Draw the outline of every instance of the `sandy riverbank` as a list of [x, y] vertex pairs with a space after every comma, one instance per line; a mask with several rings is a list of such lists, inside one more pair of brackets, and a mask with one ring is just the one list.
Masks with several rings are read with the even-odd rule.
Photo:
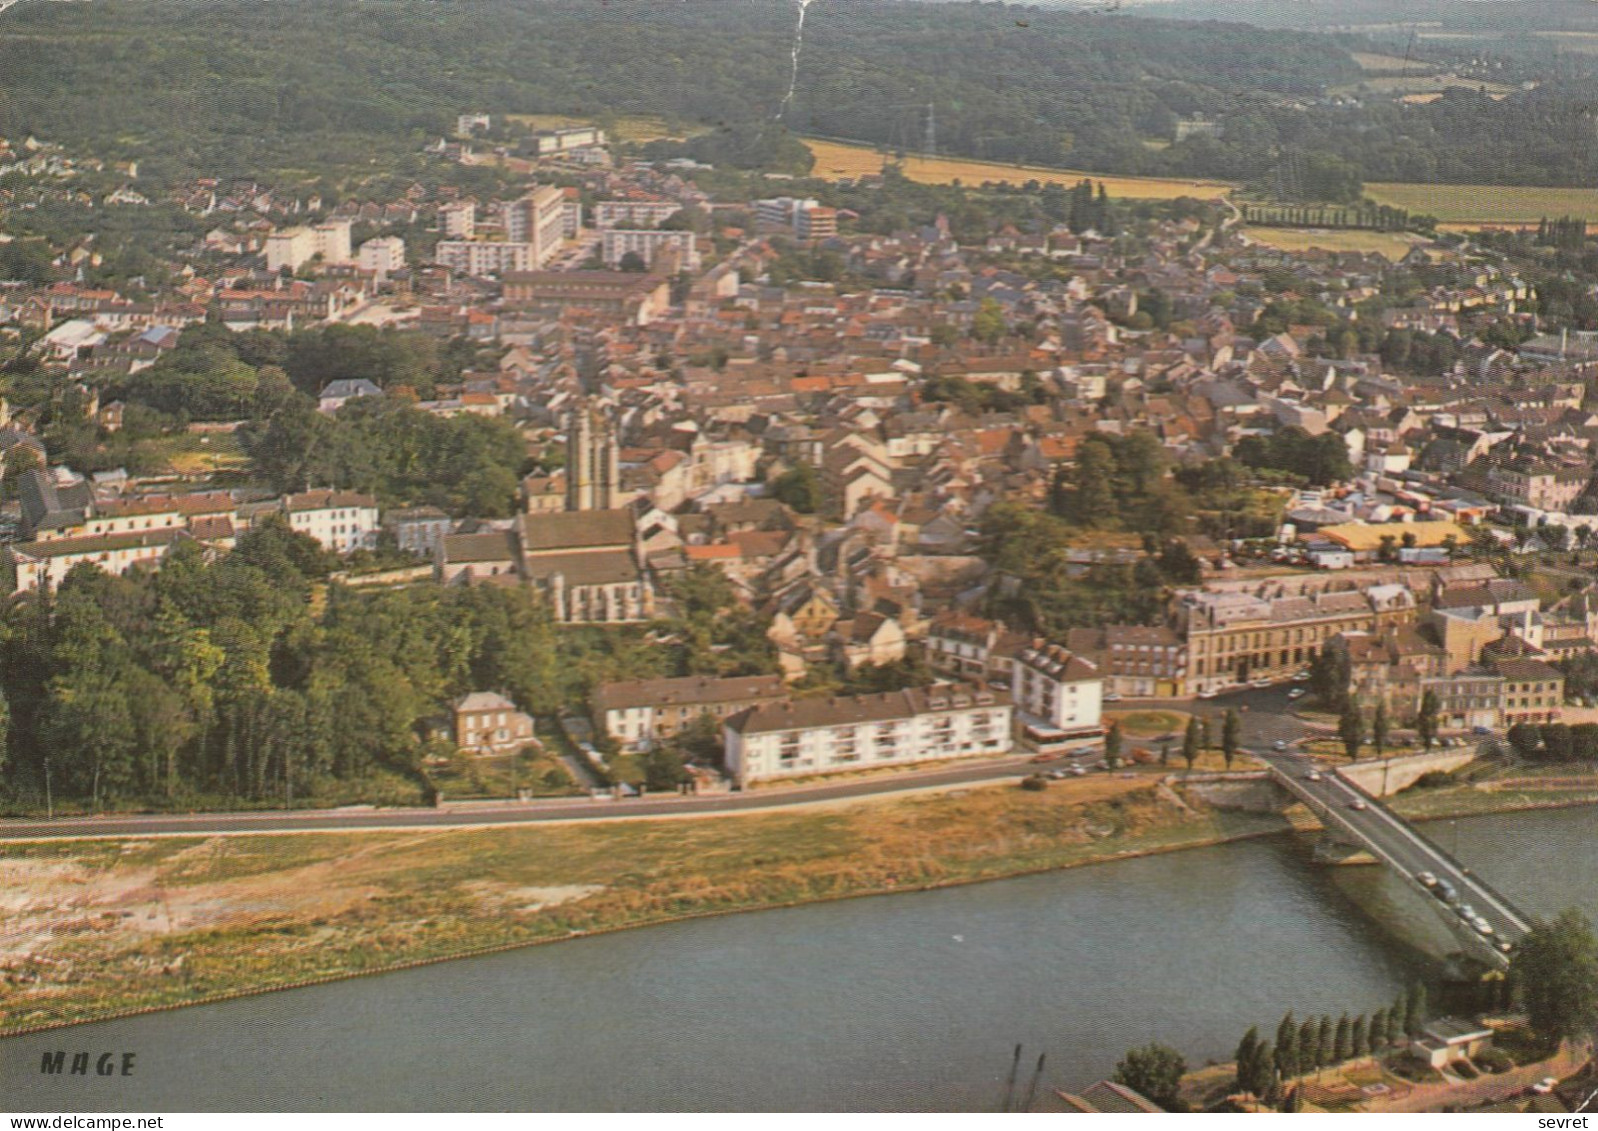
[[[53, 842], [0, 847], [0, 1035], [192, 1004], [675, 920], [984, 881], [1274, 834], [1295, 827], [1287, 817], [1219, 811], [1184, 799], [1150, 775], [1073, 780], [1036, 793], [1005, 785], [963, 787], [807, 809], [690, 820], [481, 829]], [[1418, 818], [1498, 812], [1592, 799], [1467, 788], [1426, 791]]]
[[966, 787], [805, 811], [579, 826], [34, 843], [0, 847], [0, 1035], [172, 1007], [673, 920], [982, 881], [1277, 833], [1289, 827], [1283, 819], [1190, 806], [1152, 776], [1104, 777], [1057, 784], [1041, 793], [1004, 786]]

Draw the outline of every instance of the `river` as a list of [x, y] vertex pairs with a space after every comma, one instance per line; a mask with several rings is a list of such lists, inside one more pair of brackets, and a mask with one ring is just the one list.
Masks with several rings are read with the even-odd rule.
[[[1280, 837], [964, 887], [665, 925], [299, 990], [0, 1041], [0, 1110], [994, 1110], [1001, 1101], [1014, 1044], [1023, 1044], [1027, 1068], [1046, 1055], [1045, 1083], [1079, 1087], [1109, 1073], [1125, 1048], [1157, 1039], [1182, 1049], [1191, 1064], [1225, 1058], [1249, 1023], [1269, 1033], [1282, 1012], [1356, 1014], [1385, 1005], [1403, 985], [1432, 972], [1446, 938], [1423, 899], [1377, 868], [1313, 866], [1300, 842]], [[1548, 916], [1573, 903], [1598, 916], [1598, 809], [1569, 809], [1441, 822], [1428, 830], [1528, 911]], [[44, 1050], [135, 1051], [133, 1077], [43, 1077], [38, 1068]]]

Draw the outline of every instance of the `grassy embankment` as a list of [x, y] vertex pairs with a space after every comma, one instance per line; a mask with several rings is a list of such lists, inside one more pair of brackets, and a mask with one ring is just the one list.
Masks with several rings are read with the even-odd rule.
[[1506, 767], [1457, 784], [1430, 788], [1423, 786], [1412, 787], [1390, 799], [1388, 803], [1395, 812], [1410, 819], [1420, 821], [1546, 808], [1558, 808], [1598, 804], [1598, 774], [1576, 767], [1566, 766]]
[[1007, 785], [718, 818], [397, 833], [106, 840], [0, 846], [0, 900], [8, 925], [0, 947], [0, 1033], [172, 1006], [490, 950], [684, 918], [993, 879], [1270, 833], [1288, 827], [1280, 818], [1189, 808], [1159, 785], [1159, 775], [1097, 776], [1033, 793]]

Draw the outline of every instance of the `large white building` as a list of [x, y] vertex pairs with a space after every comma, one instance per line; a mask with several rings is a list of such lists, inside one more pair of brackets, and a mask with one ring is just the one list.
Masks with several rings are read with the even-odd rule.
[[860, 696], [807, 699], [755, 707], [729, 718], [724, 726], [726, 768], [738, 783], [817, 775], [872, 767], [1006, 754], [1012, 749], [1012, 708], [1008, 697], [983, 685], [955, 684]]
[[375, 548], [380, 526], [379, 508], [374, 498], [353, 492], [329, 490], [313, 490], [287, 496], [284, 500], [284, 509], [291, 529], [310, 536], [326, 549], [341, 553]]
[[503, 212], [507, 242], [531, 244], [534, 267], [529, 269], [540, 269], [552, 259], [559, 250], [566, 233], [567, 220], [566, 197], [560, 188], [549, 185], [535, 187], [518, 199], [507, 204]]
[[609, 229], [602, 232], [601, 255], [606, 266], [615, 270], [629, 254], [637, 254], [647, 267], [652, 267], [658, 257], [669, 249], [676, 249], [679, 270], [696, 271], [701, 263], [696, 247], [694, 233], [685, 231]]
[[507, 272], [533, 270], [534, 245], [523, 242], [459, 240], [438, 242], [434, 255], [436, 262], [455, 271], [474, 276], [502, 275]]
[[360, 245], [357, 258], [358, 266], [364, 271], [373, 272], [378, 283], [385, 281], [389, 274], [401, 270], [405, 265], [405, 244], [402, 238], [392, 236], [369, 239]]
[[1020, 650], [1015, 659], [1012, 687], [1016, 707], [1025, 723], [1042, 724], [1042, 731], [1058, 731], [1062, 737], [1097, 734], [1102, 730], [1103, 675], [1095, 664], [1059, 646], [1040, 644]]
[[304, 264], [317, 257], [327, 264], [348, 264], [353, 262], [351, 243], [351, 222], [347, 220], [331, 220], [313, 225], [290, 228], [267, 237], [265, 247], [266, 264], [269, 271], [297, 270]]
[[604, 130], [593, 127], [581, 126], [538, 131], [528, 140], [528, 148], [538, 156], [551, 156], [583, 148], [604, 146], [608, 140]]

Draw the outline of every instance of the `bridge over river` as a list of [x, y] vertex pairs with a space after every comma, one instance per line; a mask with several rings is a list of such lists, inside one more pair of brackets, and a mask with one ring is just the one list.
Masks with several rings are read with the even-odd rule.
[[[1425, 895], [1458, 939], [1466, 953], [1498, 968], [1508, 967], [1508, 949], [1532, 928], [1530, 919], [1499, 892], [1414, 827], [1391, 812], [1380, 800], [1340, 771], [1320, 770], [1307, 755], [1290, 750], [1258, 753], [1280, 785], [1310, 808], [1331, 835], [1365, 850]], [[1490, 935], [1461, 916], [1461, 907], [1470, 907], [1491, 929]], [[1458, 895], [1450, 901], [1438, 897], [1446, 884]], [[1418, 877], [1428, 874], [1438, 882], [1428, 885]]]

